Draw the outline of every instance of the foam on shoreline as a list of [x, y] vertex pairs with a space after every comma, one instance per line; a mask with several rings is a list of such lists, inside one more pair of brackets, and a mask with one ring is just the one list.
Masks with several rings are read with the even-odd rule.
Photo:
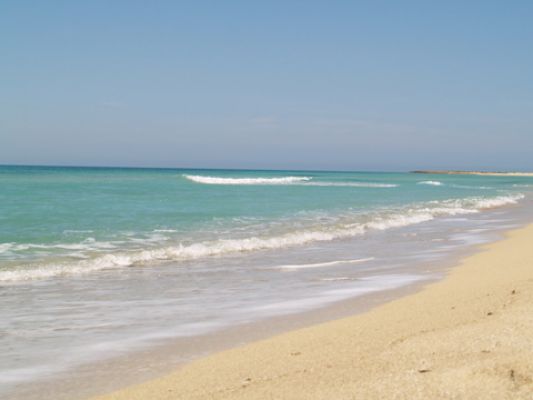
[[116, 252], [76, 261], [58, 262], [24, 266], [18, 265], [14, 268], [0, 271], [0, 282], [12, 282], [55, 277], [64, 275], [83, 274], [113, 268], [121, 268], [141, 264], [169, 261], [185, 261], [234, 253], [281, 249], [321, 241], [329, 241], [363, 235], [368, 231], [393, 229], [421, 223], [441, 217], [477, 213], [483, 210], [513, 204], [524, 198], [522, 193], [491, 198], [471, 198], [440, 201], [432, 201], [395, 210], [372, 214], [367, 221], [358, 220], [339, 222], [333, 225], [295, 231], [276, 236], [266, 237], [257, 236], [235, 239], [226, 239], [188, 244], [181, 244], [160, 248], [123, 252]]
[[468, 257], [444, 279], [414, 294], [398, 299], [363, 314], [290, 332], [241, 347], [215, 354], [190, 364], [164, 377], [94, 398], [94, 400], [167, 399], [171, 392], [176, 399], [239, 399], [254, 400], [273, 398], [317, 400], [327, 398], [402, 398], [417, 399], [440, 398], [490, 399], [497, 398], [530, 399], [533, 391], [533, 344], [533, 322], [532, 251], [533, 225], [508, 233], [507, 238], [485, 247], [484, 251]]

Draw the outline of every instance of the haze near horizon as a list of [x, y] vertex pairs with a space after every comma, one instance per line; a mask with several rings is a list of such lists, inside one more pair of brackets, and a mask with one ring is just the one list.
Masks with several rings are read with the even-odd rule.
[[533, 52], [533, 2], [448, 2], [436, 5], [425, 2], [271, 2], [263, 4], [244, 2], [159, 2], [148, 6], [138, 2], [97, 2], [48, 5], [42, 2], [4, 2], [0, 8], [0, 45], [2, 50], [0, 104], [0, 164], [32, 164], [274, 169], [389, 170], [435, 169], [533, 170], [530, 152], [533, 147]]

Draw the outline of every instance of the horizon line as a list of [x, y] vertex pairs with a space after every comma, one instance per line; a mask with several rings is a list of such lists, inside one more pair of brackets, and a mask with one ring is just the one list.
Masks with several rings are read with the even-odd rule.
[[58, 164], [26, 164], [22, 163], [8, 164], [0, 163], [0, 167], [26, 167], [61, 168], [78, 168], [125, 169], [137, 169], [182, 170], [203, 170], [207, 171], [212, 170], [241, 171], [265, 171], [278, 172], [283, 171], [306, 172], [352, 172], [356, 173], [360, 172], [369, 173], [408, 173], [413, 171], [411, 170], [364, 170], [336, 169], [293, 169], [289, 168], [285, 169], [279, 168], [243, 168], [205, 167], [168, 167], [146, 166], [133, 166], [90, 165]]

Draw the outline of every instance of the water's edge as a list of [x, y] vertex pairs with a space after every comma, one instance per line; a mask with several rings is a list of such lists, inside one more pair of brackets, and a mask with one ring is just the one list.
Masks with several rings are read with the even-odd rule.
[[[502, 227], [491, 232], [491, 239], [481, 244], [472, 244], [455, 250], [447, 255], [445, 259], [431, 262], [430, 267], [433, 273], [430, 278], [420, 281], [416, 281], [401, 287], [367, 294], [339, 301], [315, 309], [284, 315], [271, 317], [261, 320], [234, 326], [205, 334], [191, 337], [183, 337], [169, 340], [164, 343], [105, 360], [80, 366], [70, 371], [62, 373], [52, 380], [27, 384], [17, 390], [12, 398], [29, 400], [45, 398], [82, 400], [92, 396], [106, 393], [163, 376], [193, 361], [211, 354], [237, 347], [287, 332], [363, 313], [389, 302], [414, 293], [435, 282], [445, 278], [450, 270], [459, 266], [460, 260], [483, 249], [486, 245], [503, 239], [506, 232], [533, 223], [533, 216], [526, 206], [517, 207], [520, 217], [512, 228]], [[428, 268], [427, 262], [413, 263], [414, 270]]]

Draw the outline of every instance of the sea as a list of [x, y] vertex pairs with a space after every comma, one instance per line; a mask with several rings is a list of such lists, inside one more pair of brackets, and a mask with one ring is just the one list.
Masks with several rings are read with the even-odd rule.
[[0, 396], [17, 398], [17, 393], [28, 385], [51, 380], [82, 366], [148, 349], [178, 338], [195, 337], [284, 315], [293, 316], [343, 301], [442, 278], [447, 270], [431, 267], [460, 251], [497, 239], [501, 232], [532, 221], [533, 178], [512, 176], [438, 175], [406, 173], [179, 169], [0, 166]]

